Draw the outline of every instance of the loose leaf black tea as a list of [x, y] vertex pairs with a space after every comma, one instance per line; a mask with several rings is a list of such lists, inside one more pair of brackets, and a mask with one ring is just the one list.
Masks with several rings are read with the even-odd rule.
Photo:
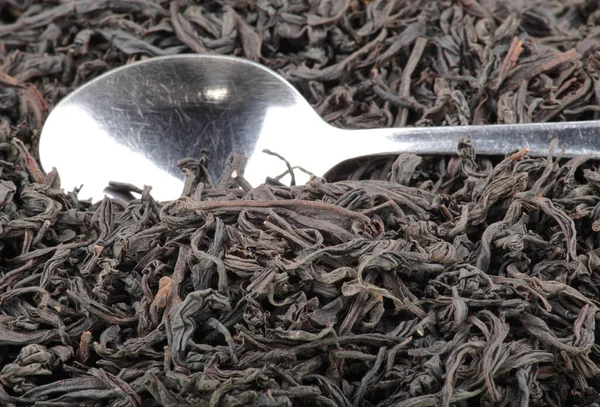
[[249, 185], [243, 178], [244, 157], [233, 154], [220, 180], [207, 179], [208, 155], [201, 151], [178, 164], [187, 177], [181, 196], [173, 202], [155, 202], [151, 187], [111, 183], [113, 189], [137, 195], [131, 202], [107, 198], [97, 203], [78, 199], [77, 190], [64, 190], [57, 171], [43, 172], [37, 161], [38, 137], [48, 111], [71, 90], [107, 70], [142, 58], [188, 52], [239, 55], [265, 64], [290, 80], [329, 123], [348, 128], [535, 122], [598, 119], [600, 53], [596, 1], [403, 0], [227, 1], [76, 0], [53, 2], [10, 0], [0, 3], [0, 405], [57, 407], [194, 406], [600, 406], [600, 351], [595, 322], [600, 315], [600, 175], [597, 162], [584, 157], [562, 160], [558, 141], [550, 144], [548, 158], [530, 158], [525, 148], [494, 159], [478, 156], [467, 136], [458, 143], [455, 157], [405, 155], [367, 159], [329, 179], [314, 178], [306, 185], [286, 186], [276, 174], [263, 185]]
[[594, 163], [584, 159], [528, 158], [525, 150], [509, 155], [495, 166], [487, 158], [477, 158], [468, 138], [461, 142], [456, 158], [399, 155], [385, 179], [329, 182], [316, 177], [307, 185], [287, 187], [275, 182], [251, 189], [206, 187], [198, 175], [187, 192], [173, 202], [157, 203], [148, 186], [129, 204], [107, 198], [93, 205], [59, 189], [51, 173], [40, 183], [27, 181], [28, 156], [15, 140], [3, 142], [7, 160], [2, 175], [2, 273], [0, 277], [0, 344], [3, 348], [0, 374], [0, 400], [7, 405], [74, 406], [78, 405], [137, 406], [267, 406], [314, 405], [333, 406], [566, 405], [591, 406], [599, 402], [599, 350], [595, 334], [598, 302], [600, 176]]

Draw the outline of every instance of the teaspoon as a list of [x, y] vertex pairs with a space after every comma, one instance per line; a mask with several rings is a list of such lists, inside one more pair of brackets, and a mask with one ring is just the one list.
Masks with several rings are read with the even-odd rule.
[[[74, 91], [60, 102], [49, 115], [42, 131], [39, 149], [41, 164], [46, 172], [56, 167], [61, 177], [62, 187], [69, 190], [83, 185], [79, 195], [83, 198], [102, 199], [109, 181], [119, 181], [139, 186], [152, 185], [152, 196], [159, 200], [175, 200], [183, 189], [183, 175], [175, 164], [184, 157], [197, 157], [203, 147], [210, 152], [210, 171], [213, 177], [221, 174], [230, 151], [248, 156], [244, 177], [255, 187], [268, 177], [282, 173], [286, 168], [281, 159], [262, 153], [265, 148], [285, 157], [293, 166], [300, 166], [320, 176], [342, 161], [361, 156], [407, 152], [422, 154], [455, 154], [459, 137], [470, 134], [477, 153], [485, 155], [503, 155], [528, 146], [531, 156], [547, 156], [551, 139], [558, 138], [561, 144], [566, 144], [565, 157], [587, 154], [594, 158], [600, 158], [599, 121], [503, 125], [492, 125], [344, 130], [327, 124], [292, 85], [275, 72], [255, 62], [230, 56], [187, 54], [153, 58], [123, 66], [103, 74]], [[309, 180], [297, 172], [299, 183]]]

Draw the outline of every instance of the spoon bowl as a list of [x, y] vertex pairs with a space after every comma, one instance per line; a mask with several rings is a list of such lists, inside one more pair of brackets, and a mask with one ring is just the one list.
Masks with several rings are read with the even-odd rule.
[[[182, 55], [175, 57], [162, 57], [146, 60], [117, 68], [91, 81], [64, 98], [50, 114], [44, 126], [39, 147], [42, 166], [47, 171], [53, 167], [58, 168], [63, 186], [70, 188], [83, 184], [82, 195], [90, 195], [94, 200], [102, 198], [109, 181], [120, 181], [140, 186], [144, 184], [153, 186], [153, 195], [159, 199], [173, 199], [181, 193], [184, 177], [176, 164], [181, 158], [199, 156], [201, 149], [209, 150], [211, 175], [216, 178], [223, 169], [229, 153], [233, 151], [248, 156], [250, 160], [258, 153], [259, 140], [280, 138], [292, 142], [283, 130], [293, 117], [301, 118], [302, 122], [313, 127], [325, 124], [293, 86], [263, 66], [247, 60], [224, 56], [198, 55]], [[247, 163], [250, 170], [247, 177], [250, 182], [261, 182], [274, 169], [255, 161]]]
[[[87, 83], [63, 99], [51, 112], [42, 131], [39, 148], [41, 163], [45, 171], [57, 168], [64, 188], [70, 189], [81, 186], [80, 198], [102, 199], [110, 181], [126, 182], [137, 186], [152, 185], [152, 195], [159, 200], [175, 200], [182, 191], [184, 177], [176, 164], [181, 158], [199, 156], [202, 149], [207, 149], [210, 155], [209, 171], [215, 180], [220, 174], [231, 151], [248, 156], [244, 177], [255, 187], [268, 177], [282, 173], [287, 168], [280, 159], [263, 153], [265, 148], [283, 156], [294, 166], [300, 166], [319, 176], [341, 161], [365, 155], [406, 152], [430, 154], [453, 154], [460, 137], [470, 134], [478, 153], [497, 155], [528, 147], [533, 155], [547, 155], [550, 140], [556, 137], [567, 144], [566, 156], [585, 154], [599, 158], [598, 121], [583, 122], [422, 128], [343, 130], [327, 124], [292, 85], [275, 72], [255, 62], [230, 56], [190, 54], [151, 58], [112, 70]], [[297, 173], [298, 182], [308, 181], [308, 175]]]

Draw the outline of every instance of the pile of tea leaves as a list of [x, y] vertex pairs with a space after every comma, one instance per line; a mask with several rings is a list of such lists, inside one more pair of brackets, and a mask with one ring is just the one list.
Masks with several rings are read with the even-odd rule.
[[75, 0], [63, 1], [4, 0], [0, 2], [0, 405], [12, 407], [281, 406], [409, 407], [426, 406], [600, 406], [600, 349], [595, 320], [600, 317], [600, 174], [597, 161], [582, 157], [562, 160], [560, 142], [550, 144], [548, 158], [528, 157], [527, 150], [507, 151], [504, 160], [477, 156], [468, 137], [459, 141], [455, 156], [437, 157], [404, 154], [353, 169], [335, 182], [316, 176], [306, 185], [288, 186], [273, 179], [250, 188], [238, 178], [206, 179], [207, 158], [199, 153], [181, 163], [188, 177], [180, 198], [158, 203], [147, 185], [131, 203], [108, 197], [98, 203], [80, 199], [74, 186], [61, 185], [59, 172], [44, 173], [37, 161], [39, 134], [49, 110], [68, 92], [109, 69], [147, 57], [192, 52], [237, 55], [263, 63], [291, 80], [328, 122], [346, 128], [531, 122], [596, 119], [600, 95], [599, 15], [595, 0], [494, 0], [148, 1]]

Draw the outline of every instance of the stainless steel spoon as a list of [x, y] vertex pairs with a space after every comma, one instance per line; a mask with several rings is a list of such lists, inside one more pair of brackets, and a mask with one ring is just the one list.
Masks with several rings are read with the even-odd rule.
[[595, 158], [600, 157], [599, 121], [513, 125], [413, 128], [391, 128], [360, 130], [343, 130], [331, 126], [321, 119], [296, 89], [282, 77], [262, 65], [235, 57], [193, 54], [153, 58], [121, 67], [92, 80], [63, 99], [51, 112], [40, 136], [40, 160], [45, 171], [58, 168], [63, 188], [70, 190], [83, 184], [80, 198], [103, 199], [105, 188], [111, 180], [131, 183], [139, 186], [152, 185], [153, 196], [161, 201], [178, 198], [183, 186], [183, 177], [176, 165], [180, 158], [198, 156], [202, 148], [209, 149], [212, 175], [219, 175], [230, 152], [236, 152], [248, 156], [245, 177], [254, 186], [264, 182], [266, 176], [278, 175], [287, 168], [281, 160], [263, 153], [265, 148], [284, 156], [293, 166], [301, 166], [321, 176], [333, 166], [350, 158], [381, 153], [408, 152], [430, 154], [454, 154], [458, 139], [470, 132], [478, 154], [499, 155], [527, 147], [534, 156], [547, 156], [550, 139], [557, 138], [567, 146], [566, 156], [588, 154]]

